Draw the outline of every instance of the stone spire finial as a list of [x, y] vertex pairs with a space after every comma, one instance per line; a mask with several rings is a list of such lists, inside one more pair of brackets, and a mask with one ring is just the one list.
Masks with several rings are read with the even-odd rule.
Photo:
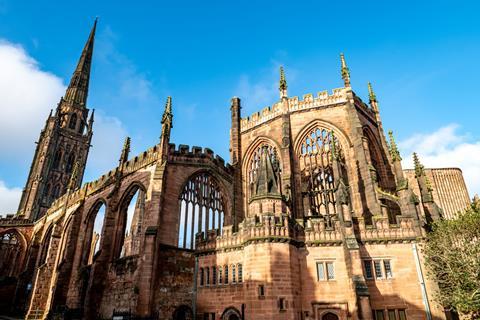
[[282, 99], [287, 97], [287, 84], [286, 80], [283, 66], [280, 66], [280, 79], [279, 84], [280, 98]]
[[128, 161], [129, 154], [130, 150], [130, 144], [131, 140], [130, 137], [126, 137], [124, 143], [121, 154], [119, 162], [120, 164], [121, 165], [126, 162]]
[[425, 174], [424, 170], [424, 166], [421, 164], [419, 159], [417, 153], [414, 152], [413, 155], [414, 167], [415, 171], [415, 175], [417, 178]]
[[98, 18], [96, 18], [88, 39], [85, 45], [76, 68], [74, 72], [69, 85], [66, 92], [65, 97], [65, 101], [83, 106], [85, 106], [87, 100], [91, 66], [92, 60], [95, 36], [96, 29]]
[[371, 82], [368, 82], [368, 86], [369, 98], [370, 102], [372, 101], [376, 101], [376, 96], [374, 92], [372, 87]]
[[79, 176], [79, 163], [77, 160], [74, 164], [71, 175], [68, 185], [67, 189], [71, 191], [73, 191], [75, 188], [77, 184]]
[[390, 147], [389, 149], [391, 157], [393, 162], [400, 161], [402, 160], [401, 156], [395, 141], [392, 130], [389, 130], [388, 132], [390, 143]]
[[162, 136], [166, 137], [167, 139], [170, 135], [171, 128], [173, 127], [173, 119], [172, 104], [172, 100], [171, 96], [168, 96], [167, 99], [164, 112], [162, 118], [161, 122], [162, 126]]
[[350, 78], [350, 72], [345, 60], [344, 54], [342, 53], [340, 54], [341, 64], [341, 72], [342, 78], [344, 82], [345, 87], [351, 87]]

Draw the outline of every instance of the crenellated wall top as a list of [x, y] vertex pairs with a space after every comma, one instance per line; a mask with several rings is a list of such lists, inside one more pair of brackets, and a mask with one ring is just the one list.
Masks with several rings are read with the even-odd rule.
[[[338, 104], [347, 102], [347, 90], [344, 88], [333, 89], [331, 94], [326, 91], [319, 92], [316, 97], [310, 93], [304, 95], [302, 100], [297, 96], [288, 98], [288, 108], [285, 112], [293, 113], [293, 112], [305, 110], [313, 108], [332, 106]], [[242, 132], [246, 131], [268, 121], [278, 117], [279, 116], [284, 113], [283, 104], [281, 101], [274, 104], [270, 107], [266, 107], [248, 117], [241, 119], [240, 127]]]

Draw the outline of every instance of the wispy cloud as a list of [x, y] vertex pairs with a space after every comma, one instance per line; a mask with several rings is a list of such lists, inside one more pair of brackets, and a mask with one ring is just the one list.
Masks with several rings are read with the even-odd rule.
[[405, 155], [402, 163], [405, 168], [413, 168], [413, 161], [411, 155], [414, 151], [418, 153], [421, 161], [426, 167], [457, 167], [462, 170], [470, 195], [480, 192], [480, 167], [478, 159], [480, 159], [480, 138], [472, 138], [467, 134], [462, 134], [459, 132], [461, 128], [458, 124], [449, 124], [433, 132], [427, 133], [417, 133], [399, 143], [402, 153]]
[[[234, 94], [242, 99], [242, 105], [246, 113], [245, 115], [261, 110], [263, 107], [270, 106], [279, 100], [279, 68], [284, 64], [280, 61], [273, 58], [270, 62], [269, 66], [261, 70], [253, 76], [246, 74], [241, 75], [236, 88]], [[297, 74], [296, 70], [292, 68], [286, 68], [287, 83], [290, 84], [294, 82]], [[253, 82], [252, 78], [257, 79]]]

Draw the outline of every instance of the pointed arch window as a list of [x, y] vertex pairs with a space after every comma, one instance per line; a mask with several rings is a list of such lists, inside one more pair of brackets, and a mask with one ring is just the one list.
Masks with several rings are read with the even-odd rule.
[[305, 214], [307, 216], [319, 216], [324, 217], [328, 226], [331, 222], [331, 218], [336, 214], [335, 183], [335, 175], [334, 158], [338, 165], [337, 169], [343, 172], [342, 176], [346, 177], [345, 167], [340, 144], [337, 139], [331, 131], [321, 127], [317, 127], [309, 131], [303, 139], [300, 148], [299, 162], [301, 171], [302, 181], [302, 191]]
[[270, 145], [266, 143], [263, 143], [252, 153], [251, 158], [248, 164], [248, 169], [247, 173], [248, 181], [248, 194], [250, 198], [256, 194], [256, 188], [258, 177], [259, 170], [261, 161], [262, 153], [266, 152], [268, 157], [271, 162], [274, 173], [279, 176], [281, 173], [280, 161], [276, 147]]
[[77, 121], [77, 116], [75, 113], [71, 115], [69, 123], [69, 129], [75, 130], [76, 129]]
[[121, 215], [120, 222], [123, 232], [119, 242], [118, 243], [118, 256], [121, 258], [139, 254], [141, 245], [143, 223], [145, 214], [145, 204], [146, 198], [144, 188], [137, 185], [135, 185], [126, 192], [121, 208]]
[[0, 276], [15, 276], [21, 268], [21, 264], [23, 257], [24, 253], [24, 249], [18, 235], [16, 231], [10, 231], [0, 236]]
[[224, 222], [224, 196], [221, 191], [216, 180], [207, 173], [201, 173], [190, 179], [186, 184], [179, 198], [179, 206], [180, 210], [178, 246], [181, 248], [191, 249], [195, 249], [195, 235], [202, 231], [205, 237], [208, 230], [215, 230], [219, 233], [222, 231]]
[[57, 150], [54, 157], [53, 166], [54, 169], [59, 169], [59, 168], [61, 161], [63, 153], [62, 150]]
[[86, 265], [91, 265], [95, 260], [100, 250], [100, 246], [106, 210], [106, 204], [102, 201], [98, 201], [92, 208], [88, 219], [88, 223], [86, 235], [85, 249], [83, 255], [83, 263]]
[[73, 169], [75, 160], [75, 155], [73, 151], [72, 151], [69, 156], [66, 163], [66, 173], [71, 173]]

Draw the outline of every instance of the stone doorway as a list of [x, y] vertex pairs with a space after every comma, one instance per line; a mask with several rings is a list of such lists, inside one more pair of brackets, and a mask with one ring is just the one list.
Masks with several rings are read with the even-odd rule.
[[327, 312], [329, 313], [324, 314], [321, 319], [322, 320], [339, 320], [339, 317], [333, 313], [331, 312]]
[[193, 318], [193, 313], [190, 307], [185, 305], [181, 305], [183, 306], [180, 306], [174, 311], [173, 316], [173, 320], [192, 320]]

